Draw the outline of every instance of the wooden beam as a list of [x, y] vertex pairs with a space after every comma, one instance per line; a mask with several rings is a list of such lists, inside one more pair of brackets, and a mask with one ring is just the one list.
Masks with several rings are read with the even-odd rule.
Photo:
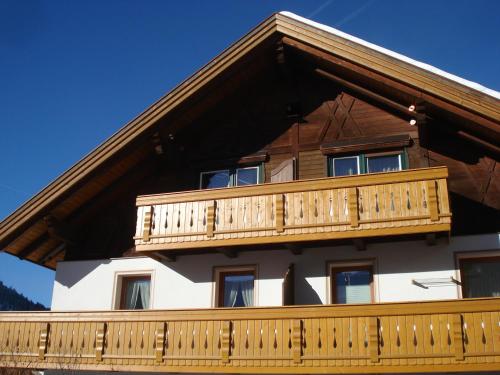
[[301, 255], [303, 250], [302, 246], [299, 244], [287, 243], [289, 244], [285, 244], [285, 246], [292, 254], [297, 255]]
[[217, 252], [224, 254], [226, 257], [231, 258], [236, 258], [238, 255], [237, 251], [233, 248], [225, 247], [219, 247], [215, 249], [217, 250]]
[[67, 245], [67, 243], [63, 242], [55, 248], [50, 250], [40, 258], [37, 262], [37, 263], [42, 265], [49, 261], [66, 249]]
[[366, 241], [362, 238], [355, 238], [354, 240], [353, 238], [353, 243], [357, 250], [360, 251], [365, 251], [367, 247]]
[[322, 69], [316, 68], [315, 73], [351, 90], [366, 97], [391, 108], [396, 110], [409, 118], [412, 114], [409, 110], [409, 105], [414, 104], [409, 102], [408, 106], [403, 105], [395, 101], [389, 99], [381, 95], [377, 94], [372, 91], [362, 87], [349, 81], [343, 79], [333, 74]]
[[150, 253], [152, 254], [147, 254], [147, 255], [156, 260], [159, 260], [171, 263], [171, 262], [175, 262], [177, 259], [176, 255], [172, 254], [165, 253], [158, 251], [154, 252]]
[[63, 222], [59, 220], [53, 215], [49, 214], [44, 217], [44, 221], [47, 226], [47, 230], [50, 236], [51, 237], [56, 239], [62, 242], [64, 242], [70, 245], [75, 245], [77, 242], [74, 237], [74, 231], [70, 227], [70, 226]]
[[433, 246], [436, 245], [436, 239], [437, 241], [436, 234], [437, 233], [429, 233], [425, 235], [426, 240], [426, 244], [429, 246]]
[[50, 236], [49, 236], [48, 232], [46, 232], [40, 236], [33, 241], [18, 253], [16, 255], [19, 259], [23, 259], [26, 258], [35, 251], [48, 241], [50, 240]]

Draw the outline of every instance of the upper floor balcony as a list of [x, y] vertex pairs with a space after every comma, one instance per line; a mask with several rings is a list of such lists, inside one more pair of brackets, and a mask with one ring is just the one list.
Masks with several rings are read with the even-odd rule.
[[450, 230], [451, 217], [446, 179], [448, 175], [446, 166], [403, 171], [266, 184], [219, 189], [203, 190], [143, 196], [137, 198], [137, 221], [135, 241], [137, 251], [212, 248], [245, 245], [281, 244], [322, 240], [351, 239], [424, 233], [446, 232]]

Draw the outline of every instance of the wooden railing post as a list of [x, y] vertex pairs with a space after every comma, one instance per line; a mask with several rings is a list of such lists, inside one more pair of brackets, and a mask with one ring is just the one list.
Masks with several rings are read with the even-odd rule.
[[379, 340], [378, 317], [370, 317], [368, 324], [368, 340], [369, 340], [368, 344], [370, 357], [370, 361], [373, 363], [379, 362]]
[[102, 356], [104, 349], [104, 342], [106, 330], [106, 323], [101, 323], [97, 325], [96, 336], [95, 355], [96, 361], [102, 361]]
[[428, 204], [430, 217], [431, 221], [438, 221], [439, 219], [438, 198], [437, 194], [436, 183], [434, 180], [429, 180], [431, 181], [427, 181], [427, 186]]
[[459, 314], [454, 314], [452, 318], [452, 326], [453, 340], [455, 355], [455, 359], [460, 361], [464, 360], [464, 348], [463, 333], [462, 316]]
[[143, 241], [148, 242], [150, 239], [152, 224], [153, 210], [153, 206], [149, 206], [144, 208], [144, 214], [143, 235]]
[[159, 323], [156, 329], [155, 344], [155, 362], [160, 364], [163, 360], [164, 349], [165, 335], [165, 324], [166, 323], [163, 322]]
[[47, 348], [48, 336], [50, 325], [49, 323], [41, 323], [40, 325], [39, 340], [39, 345], [38, 349], [39, 359], [44, 361]]
[[277, 195], [276, 196], [276, 213], [275, 217], [276, 223], [276, 231], [281, 234], [284, 230], [284, 196], [283, 194], [279, 194]]
[[231, 338], [231, 322], [229, 321], [224, 321], [222, 324], [221, 345], [221, 358], [223, 363], [229, 363], [230, 350]]
[[296, 363], [301, 363], [302, 359], [301, 360], [302, 350], [302, 322], [299, 318], [292, 321], [292, 341], [291, 339], [293, 362]]
[[207, 215], [206, 221], [207, 227], [207, 237], [211, 238], [212, 237], [214, 236], [215, 222], [216, 202], [217, 201], [211, 201], [211, 202], [207, 204], [207, 211], [206, 215]]
[[348, 207], [351, 226], [352, 227], [358, 227], [359, 225], [358, 199], [358, 192], [356, 187], [353, 187], [348, 189]]

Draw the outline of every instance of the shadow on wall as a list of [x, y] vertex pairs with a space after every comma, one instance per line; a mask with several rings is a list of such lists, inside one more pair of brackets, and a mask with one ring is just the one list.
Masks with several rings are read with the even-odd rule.
[[95, 271], [99, 266], [108, 264], [112, 261], [109, 259], [104, 260], [92, 261], [84, 261], [64, 262], [67, 263], [74, 263], [78, 265], [77, 267], [58, 267], [56, 274], [56, 279], [55, 281], [66, 287], [70, 288], [79, 282], [88, 275]]

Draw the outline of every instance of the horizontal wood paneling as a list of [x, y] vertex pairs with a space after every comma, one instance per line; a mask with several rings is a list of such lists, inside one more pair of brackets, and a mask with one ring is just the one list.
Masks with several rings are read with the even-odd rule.
[[258, 373], [379, 373], [500, 370], [500, 298], [466, 300], [358, 305], [348, 305], [161, 311], [148, 310], [142, 311], [0, 313], [0, 366], [28, 368], [48, 368], [67, 370], [186, 372]]

